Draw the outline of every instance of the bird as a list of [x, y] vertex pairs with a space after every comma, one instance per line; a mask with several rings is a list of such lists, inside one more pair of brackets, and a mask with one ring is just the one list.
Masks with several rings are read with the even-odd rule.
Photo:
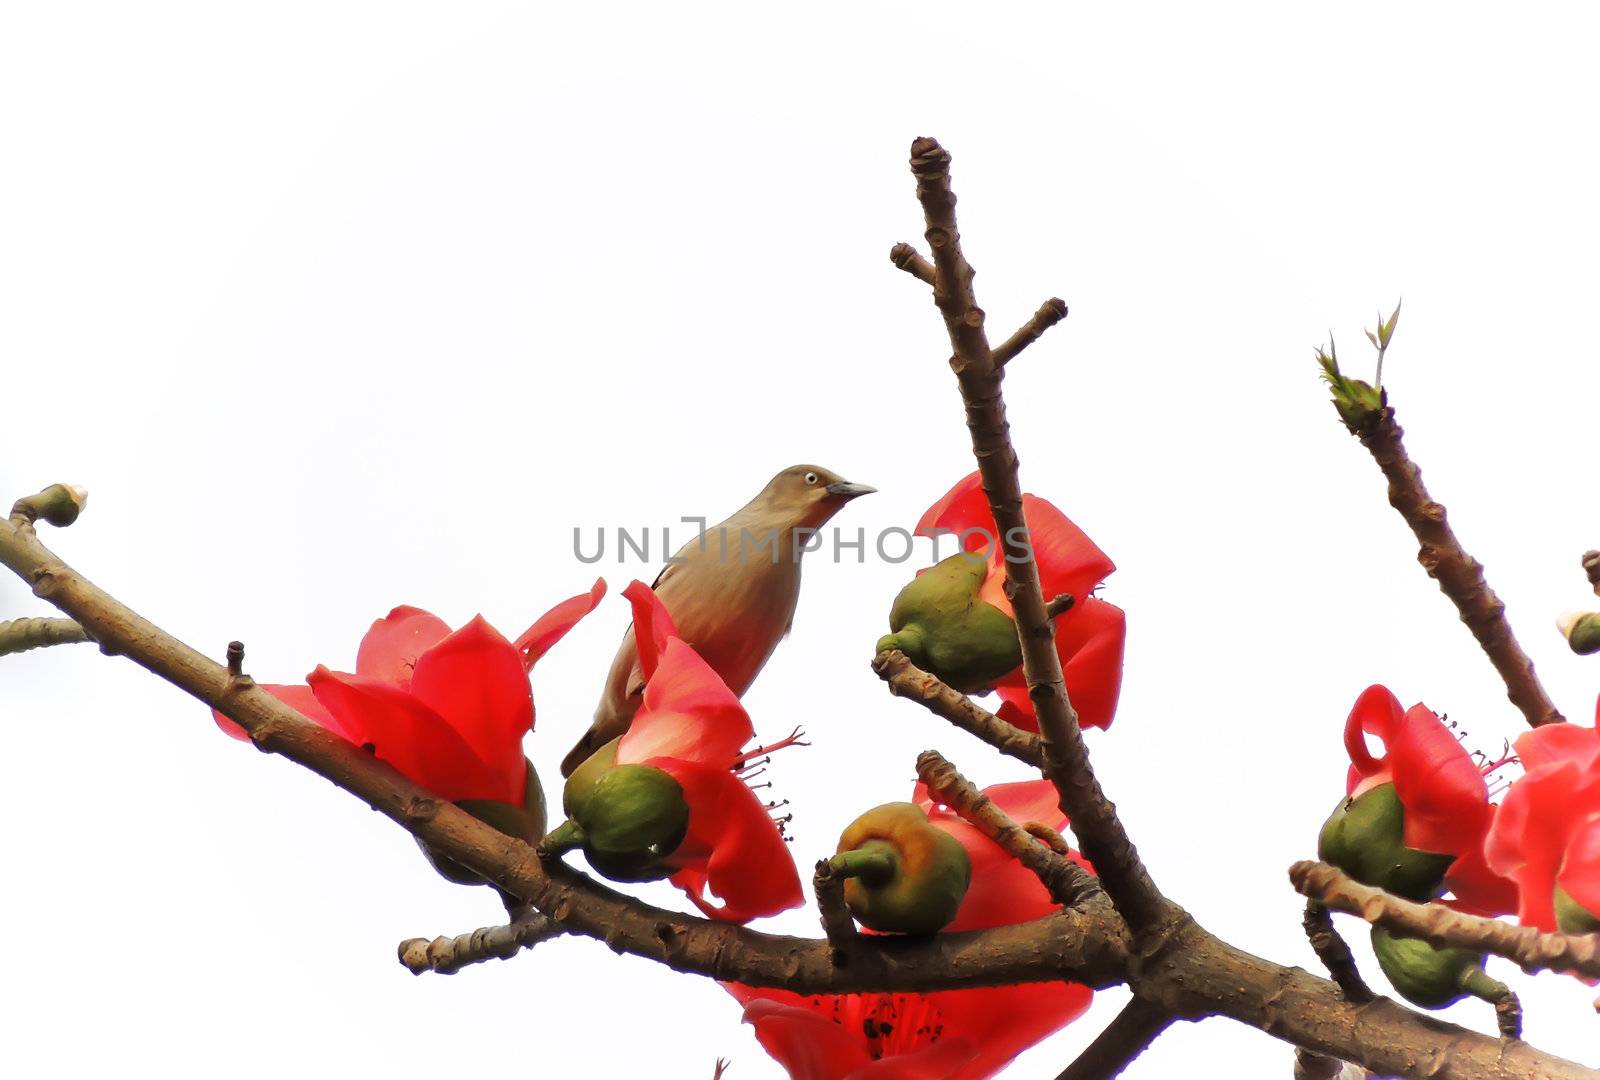
[[[652, 585], [684, 641], [694, 649], [737, 695], [741, 698], [791, 628], [800, 590], [801, 559], [810, 535], [799, 531], [820, 528], [850, 501], [877, 490], [869, 485], [849, 482], [821, 466], [801, 464], [781, 470], [747, 504], [679, 549]], [[561, 774], [567, 777], [595, 752], [626, 732], [642, 701], [644, 685], [631, 623], [611, 666], [590, 728], [562, 761]]]

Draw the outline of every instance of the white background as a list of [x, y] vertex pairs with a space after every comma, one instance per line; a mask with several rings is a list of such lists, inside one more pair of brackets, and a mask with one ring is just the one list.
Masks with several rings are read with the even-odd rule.
[[[905, 154], [913, 135], [936, 134], [953, 152], [965, 243], [997, 337], [1056, 294], [1073, 314], [1011, 369], [1006, 385], [1026, 486], [1063, 506], [1120, 564], [1104, 595], [1129, 611], [1126, 685], [1115, 729], [1092, 739], [1096, 764], [1158, 881], [1217, 933], [1280, 961], [1314, 966], [1285, 877], [1342, 791], [1344, 712], [1369, 681], [1448, 713], [1487, 751], [1523, 729], [1489, 666], [1428, 578], [1367, 454], [1339, 427], [1311, 356], [1331, 326], [1351, 371], [1370, 373], [1361, 326], [1405, 296], [1386, 380], [1431, 489], [1489, 572], [1550, 690], [1570, 715], [1590, 722], [1600, 667], [1568, 654], [1551, 618], [1590, 601], [1577, 556], [1600, 541], [1594, 479], [1597, 25], [1588, 6], [1366, 5], [1057, 5], [1033, 10], [933, 4], [605, 7], [560, 13], [493, 4], [11, 5], [0, 23], [0, 497], [72, 480], [94, 492], [84, 519], [46, 541], [112, 593], [211, 654], [242, 637], [257, 678], [293, 682], [319, 661], [347, 667], [368, 622], [405, 601], [460, 623], [480, 610], [510, 635], [595, 576], [572, 556], [573, 527], [655, 526], [733, 510], [782, 465], [812, 460], [883, 489], [837, 519], [847, 529], [905, 526], [972, 465], [942, 327], [925, 289], [886, 261], [889, 245], [922, 233]], [[80, 645], [0, 662], [7, 883], [0, 891], [8, 1058], [26, 1075], [708, 1076], [718, 1054], [734, 1058], [733, 1080], [780, 1076], [719, 987], [572, 939], [450, 978], [413, 978], [393, 961], [399, 938], [468, 930], [496, 917], [494, 897], [435, 879], [402, 832], [317, 778], [220, 736], [201, 707], [134, 667]], [[795, 854], [809, 864], [861, 808], [908, 793], [915, 752], [935, 744], [985, 783], [1020, 772], [884, 690], [866, 666], [892, 596], [912, 570], [869, 557], [865, 566], [813, 558], [794, 632], [746, 699], [763, 736], [804, 724], [816, 744], [778, 759], [778, 793], [795, 800]], [[547, 775], [588, 718], [627, 609], [613, 597], [536, 670], [533, 759]], [[1287, 1047], [1219, 1018], [1171, 1031], [1128, 1076], [1287, 1077]], [[1594, 1061], [1592, 990], [1505, 970], [1523, 991], [1532, 1041]], [[1125, 999], [1108, 991], [1087, 1017], [1020, 1059], [1008, 1076], [1052, 1078]], [[0, 616], [46, 611], [11, 579], [0, 581]], [[1468, 1003], [1451, 1018], [1492, 1031], [1490, 1009]], [[606, 564], [614, 590], [655, 566]], [[810, 934], [815, 915], [799, 909], [770, 926]]]

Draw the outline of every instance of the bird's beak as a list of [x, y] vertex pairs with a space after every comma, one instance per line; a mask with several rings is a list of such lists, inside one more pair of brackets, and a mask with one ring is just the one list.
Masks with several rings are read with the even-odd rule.
[[878, 490], [870, 485], [840, 481], [826, 485], [825, 490], [828, 495], [847, 499], [851, 499], [867, 494], [874, 493]]

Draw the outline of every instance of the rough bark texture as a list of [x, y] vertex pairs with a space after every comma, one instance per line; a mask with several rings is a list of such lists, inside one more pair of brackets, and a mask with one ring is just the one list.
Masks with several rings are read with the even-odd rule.
[[78, 623], [69, 619], [40, 617], [0, 621], [0, 656], [59, 644], [84, 643], [92, 640]]
[[872, 668], [888, 685], [892, 694], [916, 701], [934, 713], [1000, 751], [1037, 768], [1043, 761], [1042, 743], [1036, 735], [1018, 728], [994, 715], [929, 673], [917, 667], [901, 651], [891, 650], [876, 656]]
[[1538, 929], [1461, 913], [1439, 904], [1419, 904], [1360, 883], [1329, 864], [1304, 860], [1291, 866], [1289, 879], [1298, 892], [1329, 908], [1356, 916], [1408, 936], [1422, 938], [1438, 945], [1460, 947], [1493, 954], [1512, 960], [1528, 972], [1543, 970], [1565, 971], [1600, 980], [1600, 935], [1541, 933]]
[[508, 924], [482, 928], [455, 937], [415, 938], [402, 941], [398, 947], [399, 961], [414, 974], [426, 973], [453, 974], [466, 967], [493, 959], [510, 959], [522, 950], [566, 932], [561, 926], [535, 910], [522, 912]]
[[1067, 697], [1036, 565], [1027, 543], [1017, 456], [1011, 442], [1001, 387], [1004, 371], [995, 365], [986, 334], [984, 312], [977, 306], [972, 286], [974, 271], [962, 253], [949, 174], [950, 156], [933, 138], [918, 138], [911, 147], [911, 165], [927, 226], [926, 235], [936, 272], [933, 298], [943, 318], [955, 354], [952, 363], [965, 405], [971, 441], [999, 535], [1004, 539], [1007, 597], [1013, 606], [1023, 657], [1023, 668], [1043, 743], [1043, 770], [1061, 792], [1061, 807], [1071, 821], [1080, 849], [1095, 867], [1106, 892], [1136, 934], [1164, 918], [1168, 908], [1093, 773], [1075, 713]]
[[1419, 542], [1418, 561], [1456, 607], [1462, 619], [1501, 676], [1511, 700], [1532, 727], [1565, 721], [1536, 676], [1532, 661], [1520, 647], [1506, 619], [1504, 604], [1487, 584], [1481, 564], [1465, 551], [1448, 523], [1446, 508], [1432, 499], [1423, 484], [1419, 468], [1411, 461], [1403, 444], [1403, 431], [1396, 421], [1393, 408], [1385, 405], [1380, 415], [1357, 434], [1388, 480], [1388, 499], [1410, 527]]
[[1098, 882], [1077, 863], [1054, 850], [1012, 819], [940, 754], [930, 749], [917, 758], [917, 773], [932, 796], [982, 832], [1036, 875], [1052, 897], [1059, 903], [1072, 906], [1101, 889]]
[[1361, 976], [1350, 948], [1335, 928], [1329, 910], [1316, 900], [1308, 900], [1302, 923], [1311, 947], [1348, 1000], [1357, 1004], [1372, 1000], [1374, 995]]
[[1171, 1015], [1138, 997], [1133, 997], [1111, 1022], [1069, 1066], [1059, 1074], [1056, 1080], [1111, 1080], [1121, 1074], [1174, 1020]]

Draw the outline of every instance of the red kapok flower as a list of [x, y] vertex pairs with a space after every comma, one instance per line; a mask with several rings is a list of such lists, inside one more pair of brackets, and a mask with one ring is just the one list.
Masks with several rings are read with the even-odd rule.
[[[565, 600], [543, 616], [513, 645], [479, 615], [453, 634], [441, 619], [416, 607], [401, 606], [375, 622], [361, 641], [354, 675], [319, 666], [302, 685], [262, 685], [265, 689], [313, 721], [357, 745], [364, 746], [418, 784], [451, 801], [492, 800], [520, 806], [525, 795], [528, 770], [521, 743], [535, 721], [528, 674], [533, 664], [601, 600], [606, 586], [600, 579], [588, 593]], [[242, 729], [220, 714], [214, 714], [225, 733], [246, 739]]]
[[1557, 889], [1592, 915], [1600, 914], [1600, 739], [1595, 728], [1566, 723], [1542, 726], [1521, 736], [1514, 745], [1526, 771], [1508, 790], [1484, 845], [1489, 867], [1516, 882], [1519, 892], [1518, 921], [1547, 932], [1561, 929], [1557, 908]]
[[[723, 984], [745, 1006], [744, 1019], [753, 1025], [762, 1047], [788, 1071], [791, 1080], [981, 1080], [997, 1073], [1019, 1053], [1084, 1013], [1093, 998], [1091, 989], [1077, 984], [1040, 983], [1011, 986], [901, 994], [800, 995], [788, 991]], [[978, 929], [1033, 920], [1058, 908], [1035, 875], [951, 811], [937, 806], [920, 783], [913, 796], [935, 825], [963, 843], [971, 857], [973, 874], [969, 891], [949, 931]], [[1057, 829], [1065, 827], [1052, 784], [1043, 780], [993, 786], [984, 792], [1018, 822], [1038, 821]]]
[[[1395, 695], [1382, 685], [1372, 685], [1358, 697], [1345, 725], [1345, 745], [1352, 762], [1347, 777], [1347, 797], [1353, 799], [1391, 783], [1403, 812], [1403, 843], [1410, 850], [1455, 857], [1443, 878], [1455, 895], [1454, 906], [1481, 914], [1496, 914], [1509, 910], [1515, 899], [1509, 883], [1491, 872], [1483, 859], [1482, 844], [1495, 814], [1484, 775], [1501, 763], [1479, 764], [1435, 714], [1420, 703], [1404, 711]], [[1375, 757], [1366, 744], [1368, 734], [1383, 742], [1383, 756]]]
[[[1068, 694], [1082, 727], [1107, 728], [1113, 717], [1120, 691], [1126, 628], [1123, 610], [1089, 594], [1116, 566], [1078, 527], [1048, 500], [1024, 493], [1023, 510], [1045, 600], [1065, 594], [1075, 597], [1074, 607], [1055, 620], [1055, 640]], [[1004, 591], [1005, 574], [1004, 537], [1000, 537], [978, 472], [972, 472], [931, 507], [918, 522], [916, 535], [956, 534], [967, 552], [987, 552], [988, 566], [977, 596], [1013, 618], [1013, 609]], [[1000, 716], [1017, 726], [1037, 732], [1038, 726], [1020, 668], [995, 684], [1002, 701]]]
[[[643, 702], [626, 733], [617, 742], [613, 765], [644, 765], [668, 774], [679, 786], [688, 809], [687, 826], [680, 843], [660, 857], [659, 864], [673, 870], [670, 878], [706, 916], [735, 923], [772, 915], [804, 902], [798, 874], [784, 838], [765, 806], [737, 772], [754, 753], [766, 753], [794, 739], [746, 753], [743, 749], [753, 736], [752, 723], [738, 699], [721, 678], [677, 633], [662, 603], [649, 587], [635, 580], [623, 593], [633, 605], [641, 672], [645, 680]], [[569, 783], [590, 783], [594, 781], [575, 772]], [[721, 905], [705, 897], [708, 886]]]

